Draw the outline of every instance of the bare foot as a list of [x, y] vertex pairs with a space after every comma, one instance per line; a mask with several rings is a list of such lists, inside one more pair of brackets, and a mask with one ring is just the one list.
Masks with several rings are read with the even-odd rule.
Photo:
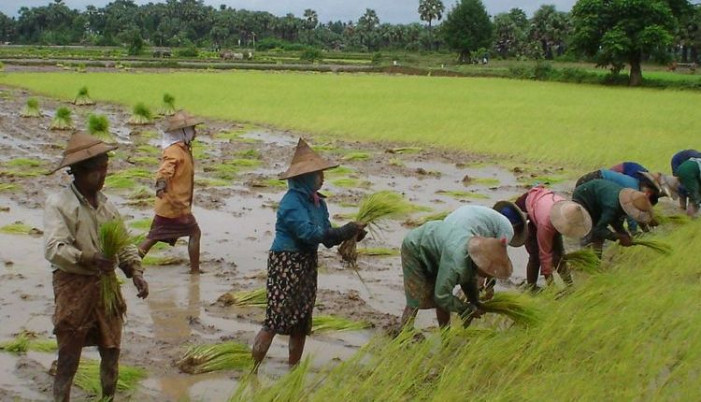
[[191, 268], [189, 272], [189, 273], [194, 275], [197, 274], [202, 274], [207, 272], [199, 268]]

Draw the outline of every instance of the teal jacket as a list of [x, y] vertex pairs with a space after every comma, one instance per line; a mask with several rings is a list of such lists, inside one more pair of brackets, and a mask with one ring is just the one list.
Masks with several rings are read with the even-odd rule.
[[421, 262], [425, 277], [435, 278], [434, 300], [438, 306], [447, 311], [461, 313], [468, 309], [469, 305], [452, 294], [456, 285], [461, 285], [471, 303], [478, 304], [478, 293], [476, 283], [476, 271], [467, 251], [467, 242], [474, 236], [505, 238], [507, 243], [511, 240], [514, 234], [512, 226], [506, 217], [490, 208], [478, 206], [462, 206], [441, 221], [431, 221], [413, 230], [405, 237], [404, 244]]
[[610, 224], [617, 233], [627, 234], [623, 226], [623, 222], [626, 214], [620, 204], [619, 199], [619, 194], [623, 187], [613, 182], [607, 180], [597, 179], [585, 183], [575, 188], [572, 197], [573, 200], [583, 206], [591, 216], [593, 225], [592, 232], [592, 238], [601, 240], [606, 239], [614, 241], [618, 239], [617, 235], [607, 228]]

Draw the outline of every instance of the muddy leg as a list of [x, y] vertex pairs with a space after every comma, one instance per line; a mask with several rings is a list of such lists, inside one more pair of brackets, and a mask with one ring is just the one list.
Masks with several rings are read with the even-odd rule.
[[538, 287], [537, 284], [540, 268], [540, 262], [538, 256], [533, 254], [529, 254], [529, 257], [527, 265], [527, 281], [528, 289], [532, 291], [536, 291]]
[[563, 281], [568, 287], [573, 285], [573, 281], [567, 262], [563, 259], [564, 253], [564, 247], [562, 235], [558, 235], [554, 243], [554, 262], [557, 267], [557, 271]]
[[101, 401], [112, 401], [115, 395], [118, 378], [118, 364], [120, 349], [116, 348], [105, 348], [99, 347], [98, 349], [101, 357], [100, 370], [100, 378], [102, 390], [102, 397]]
[[261, 329], [254, 339], [254, 343], [252, 349], [252, 356], [254, 360], [254, 367], [253, 371], [257, 372], [259, 366], [266, 355], [276, 333], [274, 333], [265, 329]]
[[447, 327], [450, 323], [450, 312], [443, 309], [439, 307], [436, 307], [436, 317], [440, 328], [442, 329]]
[[81, 336], [75, 333], [68, 333], [62, 334], [58, 333], [57, 338], [59, 347], [56, 374], [53, 387], [53, 396], [54, 402], [65, 402], [70, 401], [70, 394], [74, 376], [78, 368], [84, 340], [84, 335]]
[[594, 251], [600, 260], [602, 259], [604, 240], [595, 239], [593, 240], [592, 241], [592, 247]]
[[680, 209], [685, 210], [687, 209], [687, 197], [683, 196], [679, 196], [679, 203]]
[[138, 247], [138, 250], [140, 257], [144, 257], [157, 242], [158, 241], [146, 238]]
[[188, 248], [189, 257], [190, 261], [190, 273], [194, 274], [202, 272], [200, 269], [200, 246], [201, 232], [198, 227], [197, 232], [193, 234], [189, 237]]
[[418, 309], [407, 306], [406, 306], [402, 315], [400, 323], [400, 330], [407, 326], [413, 327], [415, 317], [416, 317], [418, 310]]
[[289, 355], [288, 362], [289, 366], [294, 366], [298, 364], [301, 357], [303, 353], [304, 348], [306, 339], [306, 334], [302, 333], [292, 334], [290, 336], [288, 349], [289, 351]]

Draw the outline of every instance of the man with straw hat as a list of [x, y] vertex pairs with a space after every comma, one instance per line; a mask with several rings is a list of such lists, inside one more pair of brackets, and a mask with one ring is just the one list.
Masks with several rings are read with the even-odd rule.
[[316, 298], [318, 257], [317, 252], [320, 243], [329, 248], [355, 236], [359, 241], [364, 235], [364, 223], [351, 222], [339, 228], [333, 228], [329, 220], [329, 215], [324, 196], [318, 192], [324, 181], [323, 171], [338, 166], [315, 153], [304, 140], [300, 138], [289, 168], [279, 178], [288, 180], [288, 190], [279, 204], [275, 229], [275, 237], [268, 256], [267, 297], [266, 317], [262, 328], [255, 338], [252, 350], [256, 370], [264, 358], [276, 334], [289, 335], [289, 353], [288, 362], [291, 367], [298, 363], [303, 353], [306, 337], [311, 331], [312, 313]]
[[58, 345], [58, 359], [53, 391], [54, 401], [68, 401], [74, 376], [78, 367], [83, 346], [97, 345], [101, 358], [100, 375], [103, 399], [112, 401], [116, 388], [123, 318], [126, 308], [121, 293], [117, 293], [118, 311], [110, 314], [102, 301], [100, 284], [102, 275], [114, 275], [115, 266], [119, 266], [127, 277], [132, 279], [138, 291], [137, 297], [144, 298], [148, 296], [148, 285], [144, 279], [139, 256], [135, 246], [129, 245], [118, 252], [116, 261], [108, 259], [98, 249], [100, 225], [110, 221], [122, 221], [116, 208], [101, 191], [106, 177], [108, 164], [108, 152], [117, 148], [86, 134], [76, 133], [70, 139], [59, 166], [50, 173], [69, 166], [73, 181], [70, 186], [50, 196], [45, 203], [44, 220], [44, 253], [53, 270], [53, 286], [55, 298], [54, 329]]
[[192, 212], [192, 208], [194, 184], [194, 161], [192, 153], [192, 142], [196, 137], [196, 130], [195, 126], [203, 122], [191, 116], [181, 109], [168, 119], [161, 143], [163, 149], [160, 166], [156, 176], [156, 189], [155, 216], [145, 240], [139, 246], [139, 252], [143, 258], [157, 242], [161, 241], [174, 246], [179, 237], [189, 236], [188, 251], [190, 263], [190, 273], [195, 274], [200, 273], [200, 245], [201, 231]]
[[572, 285], [572, 278], [566, 263], [563, 259], [564, 253], [563, 236], [578, 238], [582, 238], [591, 230], [592, 224], [591, 218], [586, 210], [580, 205], [566, 199], [541, 185], [532, 188], [517, 199], [515, 203], [528, 216], [528, 238], [525, 244], [529, 257], [527, 265], [527, 284], [531, 290], [538, 290], [537, 283], [539, 272], [543, 275], [549, 285], [553, 283], [553, 272], [556, 271], [567, 285]]
[[[466, 322], [483, 314], [479, 298], [478, 277], [487, 278], [507, 279], [512, 274], [512, 266], [506, 250], [506, 245], [514, 236], [512, 225], [506, 217], [489, 208], [478, 206], [464, 206], [459, 208], [442, 221], [430, 221], [413, 230], [404, 238], [401, 248], [401, 254], [406, 304], [401, 320], [401, 327], [413, 326], [413, 321], [419, 309], [435, 309], [439, 327], [445, 327], [450, 323], [450, 312], [458, 313]], [[467, 302], [453, 294], [453, 290], [457, 284], [461, 286]]]
[[[653, 221], [653, 208], [648, 198], [644, 193], [629, 188], [625, 188], [615, 183], [600, 179], [596, 179], [581, 185], [574, 190], [572, 197], [573, 201], [583, 206], [589, 214], [592, 220], [591, 241], [597, 254], [601, 258], [604, 240], [618, 241], [622, 246], [632, 246], [632, 238], [629, 232], [624, 229], [623, 222], [626, 215], [640, 223], [647, 224]], [[615, 231], [608, 230], [610, 225]]]

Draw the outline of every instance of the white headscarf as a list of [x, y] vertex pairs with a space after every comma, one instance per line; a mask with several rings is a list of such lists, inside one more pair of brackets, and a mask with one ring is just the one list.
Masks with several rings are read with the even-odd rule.
[[184, 142], [187, 146], [194, 139], [195, 133], [195, 128], [191, 126], [167, 132], [163, 132], [162, 140], [161, 145], [163, 149], [164, 149], [178, 142]]

